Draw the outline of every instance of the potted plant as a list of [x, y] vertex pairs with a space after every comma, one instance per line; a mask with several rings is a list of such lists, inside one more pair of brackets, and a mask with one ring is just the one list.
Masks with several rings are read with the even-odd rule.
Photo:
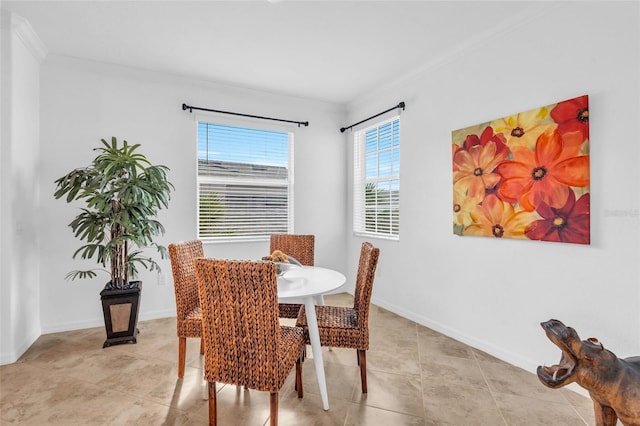
[[109, 143], [102, 139], [102, 146], [93, 150], [99, 152], [89, 166], [75, 169], [55, 181], [57, 186], [54, 195], [56, 199], [64, 197], [67, 202], [82, 201], [86, 205], [69, 225], [75, 234], [84, 244], [74, 252], [73, 258], [94, 259], [103, 267], [87, 270], [76, 270], [68, 273], [65, 279], [92, 278], [97, 276], [96, 271], [104, 271], [110, 274], [110, 280], [101, 292], [107, 339], [102, 347], [123, 343], [136, 343], [141, 282], [133, 280], [137, 275], [139, 266], [152, 271], [161, 269], [154, 259], [145, 254], [145, 250], [153, 246], [163, 259], [167, 256], [167, 248], [154, 242], [154, 237], [165, 233], [164, 226], [155, 219], [160, 209], [167, 208], [173, 186], [167, 179], [168, 167], [161, 165], [153, 165], [144, 155], [137, 152], [139, 144], [130, 145], [124, 140], [121, 147], [114, 136]]

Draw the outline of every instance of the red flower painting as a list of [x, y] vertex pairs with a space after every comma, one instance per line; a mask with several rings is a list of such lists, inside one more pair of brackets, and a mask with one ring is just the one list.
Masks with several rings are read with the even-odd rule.
[[534, 221], [530, 223], [525, 231], [526, 235], [529, 239], [537, 240], [584, 244], [590, 244], [590, 194], [584, 194], [576, 202], [576, 197], [574, 191], [569, 191], [566, 202], [562, 207], [554, 208], [543, 202], [538, 206], [537, 211], [542, 218]]
[[579, 97], [452, 132], [454, 211], [454, 234], [469, 235], [583, 244], [590, 244], [590, 209], [589, 122], [588, 95]]

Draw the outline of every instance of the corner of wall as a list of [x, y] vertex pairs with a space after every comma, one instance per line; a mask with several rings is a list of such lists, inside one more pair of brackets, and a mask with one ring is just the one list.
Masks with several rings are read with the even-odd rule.
[[26, 338], [22, 339], [19, 345], [6, 352], [0, 352], [0, 365], [3, 365], [15, 363], [28, 349], [38, 338], [41, 334], [39, 329], [29, 334]]
[[41, 334], [40, 307], [40, 270], [38, 254], [38, 234], [33, 226], [34, 221], [30, 220], [37, 210], [38, 203], [37, 170], [37, 161], [21, 164], [15, 160], [20, 157], [20, 152], [37, 152], [40, 141], [39, 133], [40, 87], [40, 64], [46, 53], [44, 45], [26, 20], [4, 9], [1, 14], [2, 50], [1, 86], [2, 96], [0, 116], [2, 121], [0, 153], [2, 201], [0, 201], [0, 280], [0, 363], [15, 362]]
[[14, 33], [22, 42], [38, 62], [42, 62], [45, 58], [47, 56], [48, 50], [43, 42], [27, 20], [16, 14], [10, 12], [10, 16], [5, 19], [9, 19], [11, 24], [11, 28]]

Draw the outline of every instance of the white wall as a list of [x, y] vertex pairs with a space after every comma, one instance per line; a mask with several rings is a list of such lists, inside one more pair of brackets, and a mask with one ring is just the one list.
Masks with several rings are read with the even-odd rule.
[[[640, 355], [640, 154], [637, 131], [640, 115], [639, 3], [583, 2], [549, 3], [544, 15], [525, 14], [506, 28], [495, 28], [446, 57], [431, 59], [422, 70], [349, 105], [350, 123], [406, 100], [407, 108], [401, 116], [401, 241], [375, 241], [382, 248], [373, 296], [374, 302], [530, 371], [543, 363], [558, 363], [559, 351], [546, 337], [538, 323], [554, 317], [575, 328], [583, 339], [594, 335], [619, 356]], [[452, 233], [451, 131], [585, 94], [590, 96], [591, 205], [591, 246], [456, 236]], [[350, 238], [348, 245], [350, 256], [349, 270], [354, 270], [360, 238]]]
[[[183, 79], [165, 75], [50, 55], [42, 65], [42, 125], [41, 154], [44, 161], [42, 168], [42, 211], [48, 219], [42, 226], [42, 269], [46, 271], [41, 290], [43, 332], [103, 325], [98, 293], [109, 278], [105, 275], [93, 280], [64, 281], [65, 273], [83, 266], [80, 260], [72, 261], [71, 255], [80, 245], [67, 225], [78, 212], [75, 207], [54, 198], [54, 180], [76, 167], [87, 165], [95, 156], [92, 148], [97, 147], [101, 138], [109, 139], [112, 135], [142, 145], [142, 150], [152, 162], [167, 165], [171, 170], [169, 176], [175, 188], [169, 208], [159, 217], [167, 231], [160, 244], [196, 238], [196, 111], [192, 114], [181, 109], [183, 103], [206, 108], [311, 122], [309, 127], [288, 126], [295, 131], [295, 206], [295, 232], [316, 234], [316, 263], [343, 270], [346, 266], [344, 241], [346, 198], [343, 137], [338, 130], [344, 111], [338, 106]], [[140, 317], [145, 319], [175, 315], [175, 305], [169, 259], [161, 262], [168, 284], [159, 286], [157, 274], [144, 271], [142, 275], [143, 287]], [[256, 243], [207, 244], [204, 252], [212, 257], [257, 259], [269, 253], [269, 241]], [[251, 120], [243, 124], [269, 126], [269, 122]], [[229, 116], [211, 114], [209, 118], [229, 120]]]
[[18, 16], [2, 10], [1, 23], [2, 96], [0, 162], [1, 193], [0, 202], [0, 310], [2, 314], [0, 329], [0, 364], [14, 361], [41, 335], [40, 312], [40, 264], [38, 254], [39, 239], [33, 224], [41, 221], [38, 212], [39, 193], [38, 188], [39, 166], [37, 153], [39, 140], [39, 95], [40, 64], [45, 54], [44, 47], [28, 23]]

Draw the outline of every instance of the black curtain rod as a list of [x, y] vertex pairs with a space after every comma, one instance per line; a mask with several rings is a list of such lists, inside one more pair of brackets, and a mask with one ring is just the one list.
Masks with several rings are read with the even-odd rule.
[[405, 102], [400, 102], [395, 106], [377, 114], [367, 118], [359, 122], [346, 127], [342, 127], [339, 131], [343, 133], [346, 130], [350, 129], [360, 124], [370, 120], [379, 116], [395, 109], [401, 108], [405, 111]]
[[202, 108], [188, 105], [183, 103], [182, 108], [183, 111], [188, 109], [191, 114], [194, 110], [198, 110], [219, 113], [247, 117], [261, 119], [276, 121], [291, 123], [297, 124], [299, 128], [301, 125], [306, 126], [310, 125], [308, 121], [303, 122], [299, 121], [288, 120], [254, 115], [238, 113], [233, 112], [210, 109]]

